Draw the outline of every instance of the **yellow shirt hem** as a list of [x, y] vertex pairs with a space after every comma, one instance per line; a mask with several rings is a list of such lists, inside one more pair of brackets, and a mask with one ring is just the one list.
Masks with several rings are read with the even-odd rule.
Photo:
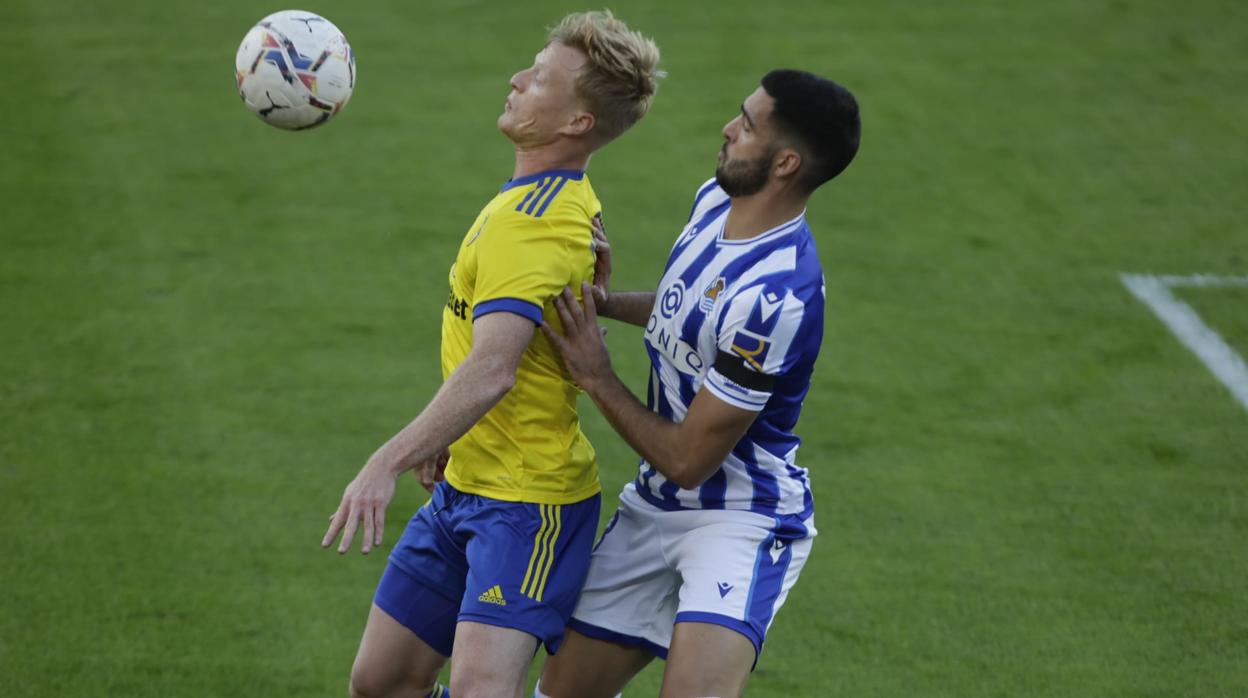
[[589, 498], [601, 492], [601, 483], [597, 480], [590, 486], [575, 491], [555, 493], [551, 492], [525, 492], [507, 488], [500, 488], [463, 483], [448, 471], [445, 478], [455, 489], [459, 491], [502, 501], [555, 505], [573, 504]]

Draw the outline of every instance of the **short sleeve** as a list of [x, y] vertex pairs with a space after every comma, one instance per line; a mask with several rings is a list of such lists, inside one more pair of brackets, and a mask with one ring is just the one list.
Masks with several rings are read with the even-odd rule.
[[705, 378], [704, 385], [722, 400], [743, 409], [759, 411], [765, 407], [774, 389], [777, 379], [788, 373], [800, 359], [802, 352], [798, 340], [806, 314], [806, 305], [785, 286], [760, 283], [735, 295], [724, 310], [725, 315], [717, 336], [717, 353], [715, 362]]
[[478, 239], [476, 282], [473, 292], [473, 320], [488, 313], [503, 311], [521, 315], [541, 325], [543, 307], [569, 283], [572, 277], [569, 261], [569, 240], [549, 221], [528, 216], [514, 215], [489, 222]]

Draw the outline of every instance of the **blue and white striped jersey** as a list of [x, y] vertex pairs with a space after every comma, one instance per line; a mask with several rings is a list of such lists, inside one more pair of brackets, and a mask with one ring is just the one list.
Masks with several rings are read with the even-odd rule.
[[793, 434], [823, 335], [824, 285], [822, 270], [804, 214], [749, 240], [725, 240], [722, 236], [731, 201], [713, 179], [699, 188], [688, 223], [672, 249], [645, 332], [645, 344], [651, 360], [647, 407], [674, 421], [682, 420], [701, 387], [728, 403], [760, 414], [715, 474], [696, 490], [684, 490], [666, 480], [643, 459], [634, 486], [642, 498], [663, 509], [740, 509], [770, 516], [806, 520], [814, 511], [807, 470], [797, 466], [795, 457], [801, 440]]

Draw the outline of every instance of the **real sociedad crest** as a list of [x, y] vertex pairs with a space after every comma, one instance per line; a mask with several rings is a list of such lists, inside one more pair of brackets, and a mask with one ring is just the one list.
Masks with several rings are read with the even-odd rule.
[[726, 284], [724, 277], [720, 276], [704, 290], [701, 298], [699, 304], [701, 310], [708, 313], [713, 309], [719, 295], [724, 291]]

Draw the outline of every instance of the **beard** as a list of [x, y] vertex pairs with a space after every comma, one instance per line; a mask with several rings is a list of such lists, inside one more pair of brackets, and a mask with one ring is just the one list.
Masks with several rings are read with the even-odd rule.
[[731, 197], [749, 196], [758, 193], [766, 184], [769, 178], [770, 167], [776, 151], [770, 148], [763, 156], [752, 160], [728, 160], [725, 155], [725, 160], [716, 168], [715, 177], [720, 187]]

